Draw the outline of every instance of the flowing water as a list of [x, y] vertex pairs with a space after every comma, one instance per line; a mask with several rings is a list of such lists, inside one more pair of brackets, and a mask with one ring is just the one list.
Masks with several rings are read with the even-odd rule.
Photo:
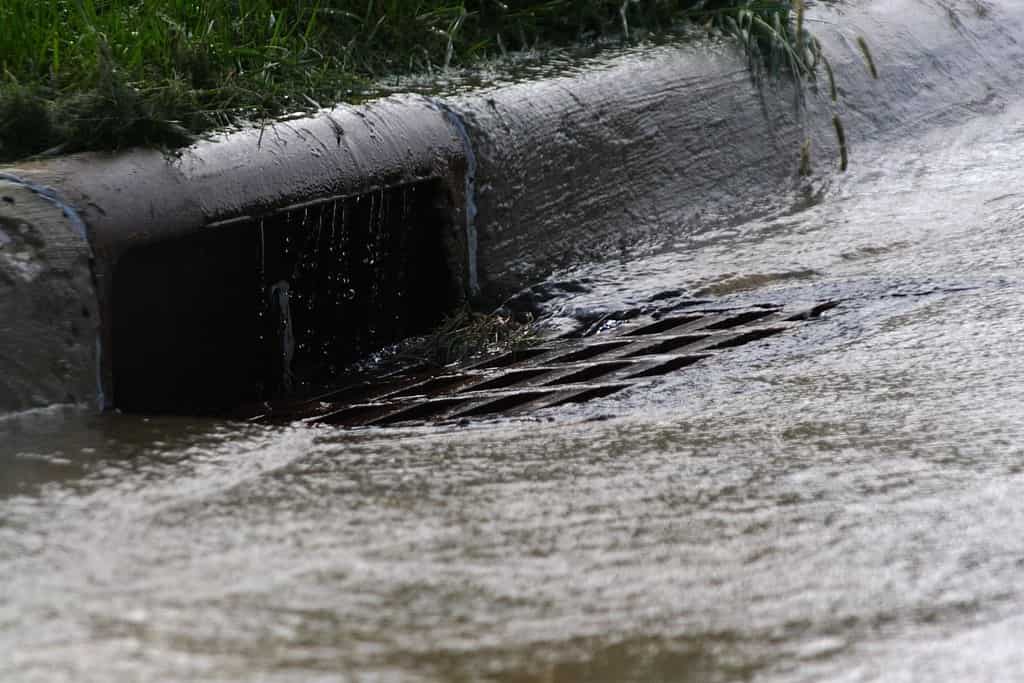
[[557, 274], [576, 285], [546, 305], [554, 312], [574, 315], [699, 294], [750, 303], [839, 298], [843, 305], [816, 322], [659, 380], [655, 387], [534, 416], [453, 426], [351, 431], [115, 416], [59, 407], [0, 418], [0, 681], [822, 681], [1018, 680], [1024, 669], [1024, 452], [1024, 165], [1024, 107], [1013, 106], [911, 138], [858, 147], [850, 174], [786, 198], [781, 210], [660, 245], [649, 253]]

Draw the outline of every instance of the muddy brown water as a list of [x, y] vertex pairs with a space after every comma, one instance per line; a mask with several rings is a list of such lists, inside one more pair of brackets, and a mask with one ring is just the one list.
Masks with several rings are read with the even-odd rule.
[[0, 681], [823, 681], [1017, 680], [1024, 669], [1024, 448], [1024, 169], [1024, 106], [1014, 105], [909, 138], [861, 146], [850, 174], [780, 199], [778, 209], [611, 261], [558, 273], [554, 280], [576, 283], [545, 306], [566, 318], [697, 294], [742, 303], [840, 299], [844, 304], [817, 321], [613, 397], [517, 419], [382, 430], [260, 426], [214, 421], [98, 415], [63, 406], [0, 418]]

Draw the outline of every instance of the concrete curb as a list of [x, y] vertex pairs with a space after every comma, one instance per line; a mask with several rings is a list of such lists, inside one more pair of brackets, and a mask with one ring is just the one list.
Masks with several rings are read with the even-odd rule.
[[[640, 255], [647, 244], [654, 250], [669, 237], [693, 234], [739, 216], [754, 214], [798, 185], [799, 152], [804, 139], [811, 139], [818, 176], [829, 176], [838, 169], [838, 151], [831, 118], [836, 111], [844, 121], [853, 165], [860, 144], [877, 144], [1000, 107], [1005, 93], [1016, 93], [1024, 79], [1024, 4], [1007, 1], [934, 3], [917, 0], [880, 0], [836, 7], [816, 5], [808, 20], [835, 70], [840, 102], [831, 103], [823, 71], [818, 96], [810, 98], [805, 118], [796, 115], [792, 85], [771, 80], [755, 87], [744, 59], [732, 45], [711, 44], [656, 49], [640, 58], [620, 60], [603, 70], [500, 88], [455, 99], [452, 106], [466, 122], [476, 156], [479, 269], [485, 292], [495, 301], [570, 264]], [[862, 35], [870, 45], [881, 76], [873, 81], [856, 41]]]
[[73, 211], [57, 202], [44, 188], [29, 185], [14, 178], [0, 176], [0, 412], [59, 401], [72, 402], [91, 401], [96, 391], [96, 323], [98, 312], [92, 290], [89, 247], [85, 237], [72, 229], [77, 223]]
[[[416, 216], [429, 213], [447, 253], [447, 304], [470, 295], [491, 303], [569, 264], [636, 252], [657, 236], [699, 231], [703, 223], [752, 211], [796, 183], [798, 149], [805, 138], [814, 142], [819, 166], [833, 166], [832, 102], [813, 99], [803, 119], [793, 112], [794, 89], [784, 84], [753, 85], [744, 58], [727, 44], [658, 48], [585, 73], [472, 93], [442, 101], [401, 95], [358, 107], [340, 108], [259, 131], [243, 131], [189, 148], [173, 159], [141, 149], [116, 156], [84, 155], [25, 165], [3, 171], [27, 182], [53, 187], [88, 227], [99, 322], [100, 385], [105, 408], [177, 410], [183, 398], [259, 374], [282, 374], [286, 386], [297, 353], [351, 322], [372, 332], [344, 332], [355, 346], [386, 342], [409, 329], [384, 323], [405, 303], [384, 298], [379, 291], [395, 284], [354, 265], [330, 276], [359, 282], [381, 302], [372, 312], [351, 302], [298, 314], [307, 329], [298, 329], [289, 312], [311, 294], [315, 276], [303, 275], [306, 289], [296, 288], [304, 257], [289, 246], [298, 218], [306, 234], [311, 209], [321, 226], [327, 209], [367, 213], [357, 203], [366, 196], [370, 222], [408, 203], [406, 188], [429, 184], [436, 199], [413, 206]], [[842, 113], [856, 160], [856, 145], [956, 120], [997, 106], [1022, 81], [1024, 9], [1011, 2], [938, 6], [917, 0], [874, 1], [840, 10], [817, 9], [813, 24], [836, 71]], [[363, 235], [372, 269], [404, 272], [425, 245], [401, 241], [406, 223], [374, 228], [386, 237]], [[27, 382], [0, 401], [1, 411], [82, 397], [53, 381]], [[160, 325], [140, 294], [131, 298], [118, 292], [153, 289], [150, 304], [175, 323], [161, 327], [163, 337], [200, 326], [212, 331], [191, 344], [125, 332], [131, 326]], [[242, 286], [246, 265], [206, 278], [237, 253], [253, 260], [259, 251], [261, 282]], [[210, 410], [271, 391], [265, 381], [199, 406]], [[0, 347], [0, 374], [25, 377], [35, 372], [13, 361], [17, 346]], [[862, 34], [872, 46], [882, 79], [870, 80], [855, 42]], [[192, 246], [148, 255], [125, 270], [126, 255], [185, 241]], [[76, 352], [68, 356], [75, 388], [92, 365]], [[75, 305], [92, 296], [88, 280], [77, 279], [67, 297]], [[266, 275], [268, 247], [286, 254], [275, 273]], [[48, 333], [38, 325], [15, 339], [18, 345]], [[400, 285], [411, 292], [425, 283], [426, 271]], [[168, 402], [138, 399], [148, 391], [177, 396]], [[70, 218], [47, 217], [48, 235], [61, 220], [72, 235]], [[184, 267], [153, 275], [173, 255]], [[246, 358], [229, 372], [210, 371], [233, 363], [236, 355]], [[191, 353], [206, 361], [185, 364], [176, 356]], [[25, 301], [37, 296], [30, 286], [18, 286]], [[274, 318], [249, 326], [245, 315]], [[55, 329], [68, 324], [60, 314], [49, 323]], [[146, 379], [152, 367], [174, 367]], [[27, 315], [11, 307], [8, 320]], [[420, 299], [409, 311], [429, 305]], [[198, 277], [203, 286], [183, 284]]]

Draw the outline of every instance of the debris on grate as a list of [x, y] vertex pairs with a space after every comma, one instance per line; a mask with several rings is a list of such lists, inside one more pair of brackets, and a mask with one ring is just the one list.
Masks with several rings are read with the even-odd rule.
[[535, 347], [519, 349], [455, 368], [434, 369], [415, 367], [377, 377], [367, 377], [304, 401], [267, 402], [243, 415], [249, 420], [267, 422], [293, 421], [350, 427], [377, 426], [465, 419], [479, 416], [518, 415], [537, 409], [595, 400], [691, 366], [733, 348], [778, 335], [837, 306], [839, 302], [827, 301], [804, 306], [759, 305], [733, 309], [711, 308], [691, 310], [638, 324], [625, 325], [591, 336], [548, 340]]

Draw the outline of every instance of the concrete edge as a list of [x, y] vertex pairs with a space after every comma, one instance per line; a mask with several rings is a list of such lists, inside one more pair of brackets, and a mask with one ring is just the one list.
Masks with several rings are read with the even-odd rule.
[[84, 227], [72, 208], [62, 203], [50, 189], [29, 183], [8, 174], [0, 176], [0, 413], [55, 402], [104, 402], [97, 395], [97, 344], [96, 323], [98, 312], [92, 289], [89, 246], [85, 236], [74, 229]]

